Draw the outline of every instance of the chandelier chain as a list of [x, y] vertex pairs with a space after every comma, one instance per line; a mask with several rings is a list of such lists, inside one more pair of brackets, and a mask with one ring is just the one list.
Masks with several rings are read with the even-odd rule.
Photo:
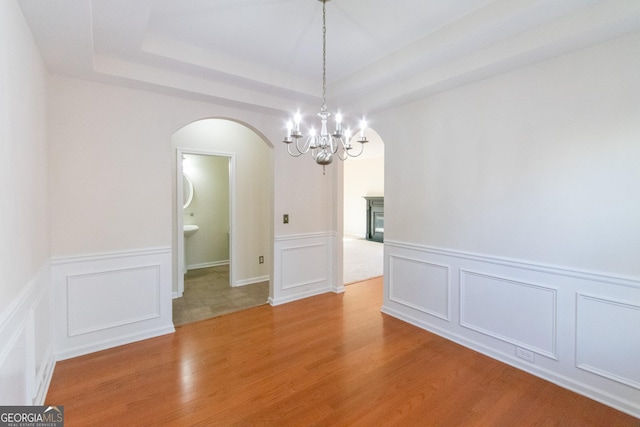
[[323, 5], [323, 82], [322, 105], [322, 111], [327, 111], [326, 102], [326, 86], [327, 88], [326, 79], [326, 1], [322, 1]]
[[358, 157], [363, 153], [364, 145], [368, 141], [365, 135], [366, 122], [363, 118], [360, 124], [360, 135], [357, 140], [360, 145], [360, 151], [352, 150], [350, 129], [343, 130], [342, 115], [338, 109], [335, 118], [335, 130], [330, 131], [327, 125], [327, 119], [331, 116], [326, 105], [327, 79], [327, 53], [326, 40], [327, 36], [326, 17], [326, 3], [331, 0], [318, 0], [323, 4], [322, 11], [322, 105], [319, 114], [321, 127], [318, 133], [312, 126], [307, 137], [303, 137], [300, 128], [302, 116], [299, 111], [294, 116], [287, 124], [287, 133], [282, 142], [286, 144], [288, 154], [294, 157], [298, 157], [310, 152], [313, 159], [316, 163], [323, 166], [323, 175], [327, 164], [332, 163], [334, 156], [343, 161], [350, 157]]

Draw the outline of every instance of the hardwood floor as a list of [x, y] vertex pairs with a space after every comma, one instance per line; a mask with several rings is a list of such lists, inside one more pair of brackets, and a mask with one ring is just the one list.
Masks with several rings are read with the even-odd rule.
[[275, 307], [263, 306], [178, 327], [176, 333], [57, 363], [47, 400], [47, 405], [64, 405], [66, 426], [171, 425], [240, 426], [326, 426], [339, 425], [384, 426], [388, 425], [419, 426], [520, 426], [524, 425], [565, 426], [640, 426], [640, 420], [617, 411], [381, 313], [382, 278], [349, 285], [344, 294], [326, 294]]

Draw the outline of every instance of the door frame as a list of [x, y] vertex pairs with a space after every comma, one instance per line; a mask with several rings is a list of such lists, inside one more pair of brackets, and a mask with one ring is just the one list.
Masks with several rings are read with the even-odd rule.
[[229, 159], [229, 283], [232, 287], [236, 280], [235, 275], [236, 269], [234, 263], [237, 258], [235, 252], [236, 220], [235, 222], [236, 206], [236, 154], [232, 153], [209, 150], [182, 148], [178, 147], [176, 150], [176, 216], [177, 270], [177, 297], [181, 297], [184, 292], [184, 275], [186, 266], [184, 264], [184, 254], [185, 250], [184, 243], [183, 193], [183, 155], [187, 154], [225, 157]]

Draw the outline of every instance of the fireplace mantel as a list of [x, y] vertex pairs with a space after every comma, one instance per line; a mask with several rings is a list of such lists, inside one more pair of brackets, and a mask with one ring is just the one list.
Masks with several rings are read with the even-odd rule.
[[370, 197], [364, 196], [367, 203], [367, 229], [365, 238], [372, 241], [383, 242], [384, 236], [384, 197]]

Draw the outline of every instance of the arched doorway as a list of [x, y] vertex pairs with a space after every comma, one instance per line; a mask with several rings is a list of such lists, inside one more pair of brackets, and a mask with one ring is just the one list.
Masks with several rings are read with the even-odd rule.
[[[262, 303], [266, 303], [271, 291], [271, 274], [273, 231], [273, 147], [262, 135], [246, 125], [233, 120], [217, 118], [199, 120], [186, 125], [172, 135], [172, 147], [176, 153], [175, 171], [174, 228], [174, 303], [185, 294], [184, 279], [187, 268], [204, 270], [226, 265], [228, 288], [234, 291], [225, 295], [242, 295], [255, 284], [267, 282], [267, 292]], [[179, 323], [186, 323], [208, 317], [208, 305], [213, 316], [243, 308], [237, 301], [223, 301], [222, 294], [217, 302], [210, 297], [195, 306]], [[185, 170], [184, 160], [192, 161], [200, 167], [215, 168], [227, 168], [216, 170]], [[192, 204], [186, 205], [185, 190], [192, 191]], [[222, 192], [223, 196], [213, 197], [210, 192]], [[197, 226], [195, 230], [186, 230], [185, 225]], [[258, 305], [250, 302], [249, 306]]]

